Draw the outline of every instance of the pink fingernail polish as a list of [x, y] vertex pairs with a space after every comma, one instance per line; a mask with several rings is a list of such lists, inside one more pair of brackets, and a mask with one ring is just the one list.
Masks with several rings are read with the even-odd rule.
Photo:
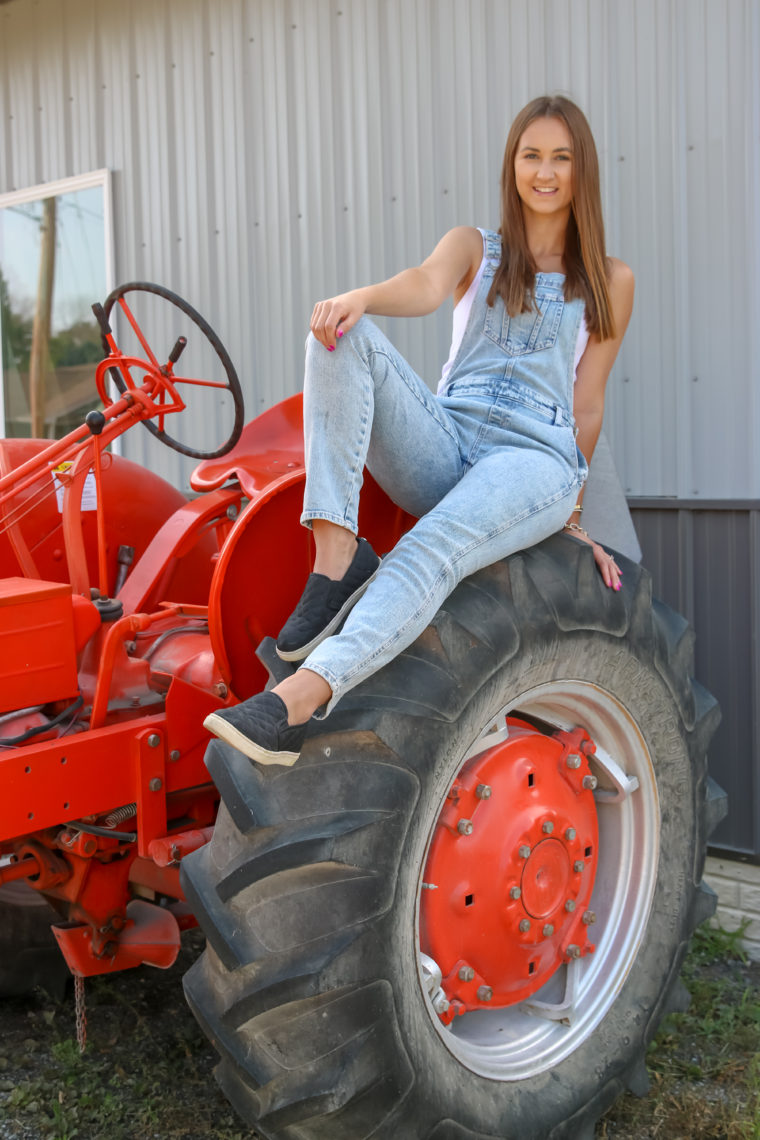
[[342, 330], [338, 330], [337, 335], [339, 338], [343, 336], [344, 334], [343, 330], [341, 329]]
[[621, 584], [619, 583], [615, 586], [616, 591], [620, 591], [621, 589]]
[[326, 346], [328, 347], [328, 351], [332, 352], [335, 351], [335, 346]]

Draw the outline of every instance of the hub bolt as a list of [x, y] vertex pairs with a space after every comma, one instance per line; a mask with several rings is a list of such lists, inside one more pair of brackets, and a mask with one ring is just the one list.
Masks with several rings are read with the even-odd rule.
[[484, 800], [490, 798], [492, 793], [492, 788], [486, 784], [479, 784], [476, 789], [476, 795], [478, 799]]
[[581, 952], [579, 946], [572, 944], [567, 947], [567, 954], [569, 958], [573, 959], [577, 959], [581, 956]]
[[578, 769], [581, 765], [582, 761], [580, 756], [576, 754], [569, 754], [566, 761], [567, 766], [571, 769]]
[[545, 834], [549, 834], [553, 833], [554, 828], [554, 824], [550, 821], [546, 821], [542, 826], [542, 830]]
[[438, 1015], [444, 1015], [448, 1010], [450, 1004], [443, 993], [440, 991], [433, 1001], [433, 1008]]
[[551, 924], [546, 924], [543, 928], [542, 932], [544, 936], [548, 938], [552, 936], [554, 932], [554, 926]]
[[477, 999], [482, 1002], [488, 1002], [492, 1000], [493, 992], [491, 987], [485, 985], [479, 987], [477, 991]]
[[583, 913], [582, 919], [583, 923], [588, 926], [594, 924], [596, 921], [596, 916], [595, 912], [589, 910]]
[[573, 867], [574, 872], [579, 873], [583, 871], [585, 866], [584, 862], [582, 860], [578, 860], [574, 862]]
[[576, 904], [574, 900], [568, 899], [565, 904], [565, 910], [568, 912], [572, 912], [575, 910]]
[[521, 888], [518, 886], [512, 886], [509, 893], [511, 899], [516, 900], [520, 899], [521, 895]]
[[597, 778], [591, 775], [586, 775], [583, 779], [582, 784], [583, 788], [588, 790], [592, 790], [596, 789], [598, 783]]
[[565, 830], [565, 838], [569, 841], [575, 840], [577, 832], [575, 828], [570, 827]]
[[531, 851], [530, 847], [527, 845], [521, 845], [518, 850], [518, 854], [520, 858], [525, 859], [529, 858]]
[[470, 982], [474, 979], [475, 973], [474, 969], [468, 966], [464, 966], [459, 970], [458, 975], [459, 979], [464, 982]]
[[457, 830], [460, 835], [467, 836], [471, 835], [474, 829], [472, 821], [467, 819], [459, 819], [457, 826]]
[[530, 932], [531, 926], [529, 919], [522, 919], [519, 924], [519, 928], [520, 932], [525, 933]]

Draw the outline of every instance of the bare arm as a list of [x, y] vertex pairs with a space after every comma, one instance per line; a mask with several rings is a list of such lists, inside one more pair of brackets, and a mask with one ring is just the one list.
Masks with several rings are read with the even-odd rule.
[[[602, 426], [606, 384], [631, 316], [634, 293], [634, 276], [629, 267], [621, 261], [612, 258], [612, 271], [609, 288], [617, 336], [601, 342], [596, 335], [592, 335], [578, 367], [574, 396], [574, 415], [578, 431], [576, 443], [589, 464]], [[620, 589], [620, 573], [598, 544], [575, 531], [578, 536], [590, 542], [594, 549], [595, 556], [606, 585], [616, 589]], [[578, 524], [580, 520], [576, 511], [568, 521]], [[577, 500], [582, 506], [583, 490]]]
[[434, 311], [463, 283], [469, 284], [482, 259], [482, 236], [476, 228], [461, 226], [450, 230], [421, 265], [406, 269], [386, 281], [360, 288], [317, 303], [313, 311], [310, 327], [315, 337], [328, 348], [334, 348], [337, 337], [352, 328], [364, 313], [388, 316], [421, 316]]

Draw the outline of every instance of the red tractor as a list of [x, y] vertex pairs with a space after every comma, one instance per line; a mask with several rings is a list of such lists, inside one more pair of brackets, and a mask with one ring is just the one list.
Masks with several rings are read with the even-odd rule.
[[[188, 304], [157, 286], [131, 283], [94, 308], [108, 353], [95, 374], [103, 406], [62, 441], [0, 441], [0, 774], [1, 990], [13, 993], [54, 973], [58, 960], [79, 978], [146, 964], [165, 967], [175, 961], [182, 929], [200, 922], [208, 945], [185, 979], [187, 999], [220, 1054], [217, 1078], [241, 1116], [269, 1140], [466, 1140], [591, 1138], [595, 1121], [621, 1090], [646, 1088], [645, 1050], [663, 1014], [683, 1006], [678, 971], [691, 933], [715, 906], [701, 879], [706, 837], [724, 810], [723, 795], [706, 775], [705, 751], [718, 717], [714, 701], [692, 678], [692, 635], [684, 620], [653, 599], [647, 571], [626, 560], [623, 591], [605, 590], [586, 545], [561, 534], [465, 579], [414, 646], [346, 697], [327, 721], [315, 722], [297, 766], [261, 768], [207, 734], [201, 724], [212, 709], [246, 698], [286, 670], [270, 640], [294, 605], [310, 567], [309, 535], [298, 523], [304, 474], [300, 398], [287, 399], [243, 428], [241, 388], [220, 339]], [[112, 452], [116, 438], [140, 421], [161, 441], [199, 459], [190, 502], [156, 475]], [[194, 451], [170, 434], [187, 402], [201, 393], [229, 411], [231, 436], [214, 452]], [[411, 522], [366, 476], [360, 527], [377, 550], [388, 550]], [[149, 334], [139, 312], [145, 299], [165, 305], [181, 320]], [[127, 354], [116, 345], [116, 325], [137, 347]]]

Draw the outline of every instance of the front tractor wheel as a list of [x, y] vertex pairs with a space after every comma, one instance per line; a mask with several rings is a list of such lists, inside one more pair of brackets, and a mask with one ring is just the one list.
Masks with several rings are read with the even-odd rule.
[[691, 636], [684, 622], [651, 599], [649, 577], [629, 562], [622, 594], [605, 591], [587, 547], [559, 536], [463, 581], [417, 644], [350, 695], [314, 733], [294, 769], [260, 769], [217, 741], [206, 758], [224, 802], [211, 845], [185, 862], [185, 887], [210, 943], [185, 980], [190, 1004], [222, 1055], [217, 1078], [242, 1116], [269, 1140], [584, 1140], [593, 1136], [594, 1122], [624, 1087], [644, 1091], [646, 1046], [663, 1014], [681, 1002], [678, 974], [689, 936], [714, 901], [700, 884], [706, 835], [722, 810], [722, 798], [705, 776], [705, 748], [717, 719], [714, 701], [690, 679]]

